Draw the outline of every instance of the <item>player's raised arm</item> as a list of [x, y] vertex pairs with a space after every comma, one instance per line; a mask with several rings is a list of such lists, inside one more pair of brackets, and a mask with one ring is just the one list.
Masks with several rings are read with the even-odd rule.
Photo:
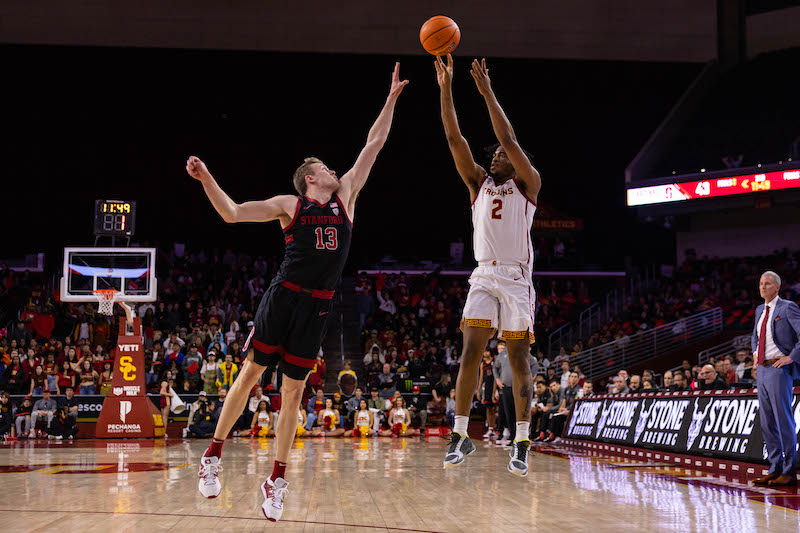
[[237, 204], [222, 190], [205, 165], [199, 158], [192, 156], [187, 161], [186, 169], [189, 175], [201, 182], [208, 197], [214, 207], [226, 223], [247, 222], [265, 222], [279, 219], [285, 226], [293, 218], [297, 203], [297, 198], [290, 195], [277, 196], [261, 201], [251, 201]]
[[538, 172], [533, 166], [524, 151], [519, 144], [511, 124], [499, 103], [492, 89], [485, 58], [480, 63], [477, 59], [472, 62], [471, 74], [479, 91], [486, 101], [494, 131], [498, 141], [505, 151], [514, 169], [517, 176], [525, 188], [525, 194], [536, 203], [541, 186], [541, 178]]
[[436, 70], [437, 78], [440, 88], [441, 115], [447, 140], [458, 172], [470, 191], [470, 199], [474, 200], [481, 183], [486, 174], [485, 170], [476, 163], [468, 144], [460, 130], [453, 101], [452, 88], [453, 62], [452, 56], [448, 53], [446, 64], [439, 55], [434, 63]]
[[355, 200], [367, 179], [378, 154], [386, 142], [391, 126], [396, 102], [404, 87], [408, 84], [408, 80], [399, 80], [399, 61], [395, 66], [392, 74], [389, 94], [383, 107], [375, 122], [369, 131], [366, 143], [352, 168], [340, 178], [340, 194], [343, 202], [347, 203], [349, 212], [352, 217]]

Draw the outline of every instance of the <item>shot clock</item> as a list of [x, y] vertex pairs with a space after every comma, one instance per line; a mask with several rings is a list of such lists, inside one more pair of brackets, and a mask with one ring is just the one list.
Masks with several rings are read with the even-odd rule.
[[95, 200], [94, 235], [122, 236], [132, 237], [135, 231], [136, 209], [136, 202], [130, 201], [108, 200]]

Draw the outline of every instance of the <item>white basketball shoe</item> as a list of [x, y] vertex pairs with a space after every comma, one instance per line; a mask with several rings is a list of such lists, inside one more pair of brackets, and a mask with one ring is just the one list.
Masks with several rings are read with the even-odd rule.
[[206, 498], [215, 498], [221, 493], [221, 484], [218, 478], [218, 473], [222, 470], [221, 459], [217, 457], [204, 457], [201, 458], [201, 465], [199, 473], [199, 481], [198, 488], [201, 494]]
[[283, 504], [286, 494], [288, 486], [288, 482], [282, 478], [278, 478], [273, 482], [269, 477], [266, 482], [261, 487], [261, 491], [265, 501], [262, 505], [262, 512], [268, 520], [275, 522], [281, 518], [283, 510]]

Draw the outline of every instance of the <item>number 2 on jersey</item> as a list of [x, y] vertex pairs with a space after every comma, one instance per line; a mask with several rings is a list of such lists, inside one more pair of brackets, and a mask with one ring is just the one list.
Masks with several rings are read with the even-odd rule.
[[323, 229], [322, 227], [317, 227], [315, 231], [316, 235], [316, 249], [336, 250], [338, 247], [338, 232], [336, 227], [327, 227]]
[[491, 218], [499, 220], [502, 219], [502, 213], [501, 213], [503, 206], [503, 202], [501, 198], [497, 198], [492, 201], [494, 207], [491, 212]]

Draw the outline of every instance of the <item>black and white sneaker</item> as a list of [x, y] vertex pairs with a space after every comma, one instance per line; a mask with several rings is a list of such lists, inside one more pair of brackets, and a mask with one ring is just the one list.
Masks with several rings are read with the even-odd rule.
[[443, 463], [443, 469], [460, 465], [465, 459], [466, 456], [474, 452], [476, 449], [470, 438], [467, 436], [452, 432], [451, 435], [450, 445]]
[[527, 476], [528, 472], [528, 453], [530, 445], [529, 439], [524, 441], [514, 441], [510, 454], [510, 461], [508, 465], [508, 471], [521, 477]]

